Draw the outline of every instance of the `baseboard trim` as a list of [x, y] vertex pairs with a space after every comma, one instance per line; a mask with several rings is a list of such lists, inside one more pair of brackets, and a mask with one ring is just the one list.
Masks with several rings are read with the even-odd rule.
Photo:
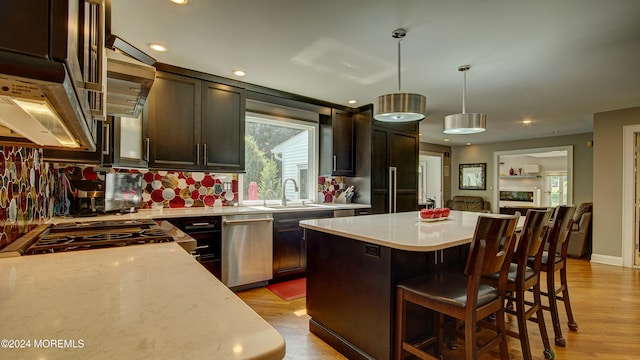
[[591, 262], [596, 263], [616, 266], [623, 267], [623, 261], [622, 257], [617, 257], [613, 256], [596, 254], [592, 254], [591, 257]]

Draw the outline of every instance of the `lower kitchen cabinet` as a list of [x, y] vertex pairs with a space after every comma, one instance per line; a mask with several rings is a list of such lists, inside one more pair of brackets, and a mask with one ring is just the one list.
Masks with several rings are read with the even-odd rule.
[[189, 218], [169, 219], [170, 222], [196, 240], [197, 244], [193, 255], [197, 261], [219, 279], [221, 279], [221, 236], [222, 226], [221, 217], [207, 217]]
[[301, 213], [286, 213], [274, 214], [273, 241], [273, 281], [279, 281], [302, 276], [306, 274], [307, 264], [306, 241], [304, 237], [304, 231], [299, 225], [299, 221], [304, 220], [318, 218], [330, 218], [334, 215], [332, 211], [306, 211]]

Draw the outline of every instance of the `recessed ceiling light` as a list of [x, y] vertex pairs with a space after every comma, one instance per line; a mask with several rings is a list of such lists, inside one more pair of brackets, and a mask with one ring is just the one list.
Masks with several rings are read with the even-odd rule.
[[189, 1], [190, 0], [169, 0], [172, 2], [176, 4], [182, 5], [186, 5]]
[[242, 76], [246, 76], [246, 75], [245, 71], [237, 69], [238, 70], [233, 70], [232, 73], [237, 76], [244, 77]]
[[149, 46], [152, 49], [159, 52], [166, 52], [168, 49], [164, 46], [160, 44], [154, 43], [150, 43]]
[[357, 103], [357, 100], [353, 99], [352, 99], [348, 100], [349, 105], [350, 104], [354, 104]]
[[444, 138], [443, 141], [448, 142], [451, 140], [448, 138]]
[[472, 144], [469, 142], [466, 143], [467, 147], [468, 146]]
[[526, 119], [522, 120], [523, 125], [524, 124], [528, 124], [532, 123], [532, 120], [530, 119]]

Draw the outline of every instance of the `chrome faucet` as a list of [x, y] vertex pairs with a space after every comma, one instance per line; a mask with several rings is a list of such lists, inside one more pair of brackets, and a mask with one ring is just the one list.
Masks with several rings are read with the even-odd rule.
[[287, 202], [285, 190], [286, 185], [289, 180], [291, 180], [293, 183], [294, 187], [294, 191], [297, 192], [299, 191], [296, 181], [292, 178], [288, 178], [283, 181], [282, 192], [282, 206], [286, 206]]

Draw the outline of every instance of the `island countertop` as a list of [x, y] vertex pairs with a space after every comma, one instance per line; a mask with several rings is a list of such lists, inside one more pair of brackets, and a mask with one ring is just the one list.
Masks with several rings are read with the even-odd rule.
[[[482, 213], [475, 212], [451, 211], [449, 217], [443, 220], [431, 221], [427, 222], [419, 219], [419, 212], [408, 212], [337, 218], [305, 220], [300, 222], [301, 227], [371, 243], [396, 249], [412, 251], [433, 251], [440, 250], [471, 242], [478, 218]], [[496, 214], [490, 214], [494, 216], [503, 216]], [[525, 220], [521, 216], [520, 221]]]
[[152, 244], [0, 259], [0, 320], [3, 339], [20, 340], [12, 345], [26, 347], [26, 341], [30, 341], [29, 348], [7, 348], [5, 341], [0, 349], [0, 358], [25, 359], [43, 358], [52, 359], [82, 358], [87, 359], [152, 359], [173, 358], [196, 359], [282, 359], [285, 354], [285, 342], [280, 334], [200, 265], [176, 243]]

